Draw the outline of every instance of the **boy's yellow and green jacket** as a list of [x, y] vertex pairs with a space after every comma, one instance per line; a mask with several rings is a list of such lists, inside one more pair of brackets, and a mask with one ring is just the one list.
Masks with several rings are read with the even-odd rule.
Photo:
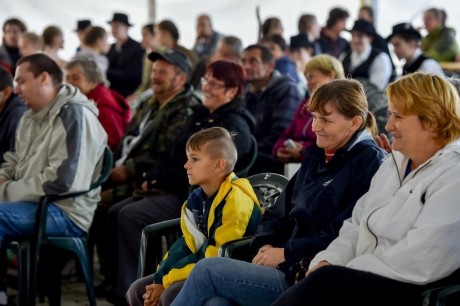
[[161, 284], [166, 288], [175, 282], [185, 280], [196, 263], [203, 258], [217, 256], [219, 247], [226, 242], [254, 234], [262, 218], [262, 209], [256, 196], [248, 180], [236, 177], [232, 172], [221, 185], [207, 211], [203, 215], [208, 216], [206, 226], [206, 235], [200, 229], [194, 217], [193, 211], [197, 206], [206, 207], [203, 202], [203, 192], [201, 188], [195, 189], [184, 204], [181, 213], [181, 228], [183, 236], [174, 243], [159, 265], [157, 271], [153, 276], [154, 283]]

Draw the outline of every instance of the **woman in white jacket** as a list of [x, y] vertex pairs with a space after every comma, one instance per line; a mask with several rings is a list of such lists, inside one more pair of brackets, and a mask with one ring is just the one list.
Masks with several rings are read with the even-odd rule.
[[441, 77], [419, 73], [404, 77], [388, 86], [386, 90], [389, 100], [389, 118], [386, 128], [393, 137], [392, 152], [385, 160], [372, 180], [370, 189], [356, 204], [351, 218], [344, 222], [339, 235], [325, 250], [317, 254], [311, 262], [307, 276], [278, 299], [274, 305], [421, 305], [422, 291], [458, 280], [460, 264], [460, 139], [460, 103], [458, 94], [452, 85]]

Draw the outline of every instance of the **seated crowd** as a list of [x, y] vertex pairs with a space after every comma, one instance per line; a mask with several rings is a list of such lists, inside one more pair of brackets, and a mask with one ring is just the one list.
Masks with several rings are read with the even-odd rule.
[[[421, 294], [428, 289], [456, 283], [460, 266], [460, 246], [455, 239], [460, 232], [460, 211], [456, 206], [455, 190], [459, 189], [460, 141], [460, 99], [455, 80], [447, 80], [439, 62], [460, 60], [460, 51], [452, 28], [446, 27], [446, 12], [435, 7], [424, 12], [425, 37], [409, 23], [397, 23], [385, 39], [375, 31], [373, 9], [364, 5], [353, 25], [350, 42], [340, 37], [350, 13], [343, 8], [331, 8], [324, 29], [311, 13], [299, 17], [299, 33], [285, 42], [281, 20], [275, 17], [260, 22], [260, 40], [245, 47], [237, 36], [226, 36], [214, 30], [211, 18], [204, 14], [197, 17], [197, 37], [192, 50], [179, 44], [180, 31], [171, 19], [143, 26], [141, 44], [129, 36], [130, 20], [126, 14], [116, 12], [109, 22], [115, 42], [109, 46], [106, 29], [91, 24], [91, 20], [78, 20], [76, 30], [81, 44], [69, 62], [57, 56], [64, 43], [62, 29], [49, 25], [39, 37], [17, 18], [7, 19], [3, 26], [3, 43], [0, 47], [0, 305], [7, 305], [7, 242], [33, 235], [37, 203], [41, 196], [87, 190], [100, 174], [104, 147], [111, 149], [114, 162], [108, 180], [99, 188], [81, 196], [49, 204], [46, 233], [72, 237], [89, 235], [90, 248], [96, 248], [104, 280], [96, 288], [96, 293], [116, 305], [421, 305]], [[145, 226], [180, 217], [182, 236], [172, 245], [154, 274], [137, 280], [141, 233]], [[282, 174], [287, 163], [301, 164], [273, 206], [264, 210], [246, 177], [262, 173]], [[217, 256], [222, 243], [251, 235], [251, 263]], [[388, 44], [398, 59], [405, 63], [399, 73]], [[386, 115], [372, 113], [383, 101]]]

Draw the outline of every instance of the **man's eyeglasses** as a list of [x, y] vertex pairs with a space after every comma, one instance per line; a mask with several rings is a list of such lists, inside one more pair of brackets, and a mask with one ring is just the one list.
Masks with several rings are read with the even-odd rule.
[[201, 84], [202, 86], [207, 85], [209, 88], [214, 89], [219, 89], [227, 87], [224, 85], [226, 84], [220, 84], [213, 81], [209, 81], [204, 77], [202, 77], [201, 80]]

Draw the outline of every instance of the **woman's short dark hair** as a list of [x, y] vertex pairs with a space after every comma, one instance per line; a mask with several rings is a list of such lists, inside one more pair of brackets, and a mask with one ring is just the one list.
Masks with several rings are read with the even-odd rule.
[[276, 17], [270, 17], [265, 20], [262, 26], [262, 37], [264, 37], [270, 34], [270, 33], [273, 28], [280, 27], [282, 28], [282, 23], [280, 19]]
[[244, 88], [246, 80], [245, 79], [245, 74], [243, 69], [241, 65], [232, 62], [224, 61], [220, 60], [212, 63], [207, 67], [206, 74], [210, 74], [217, 80], [224, 82], [226, 88], [230, 88], [235, 87], [238, 89], [236, 96], [237, 96], [243, 93]]
[[90, 46], [94, 46], [94, 45], [99, 39], [103, 39], [107, 34], [106, 30], [101, 27], [97, 26], [93, 27], [91, 27], [85, 35], [83, 41], [85, 45]]
[[328, 18], [326, 24], [326, 28], [330, 28], [336, 24], [339, 20], [345, 19], [349, 17], [349, 14], [347, 10], [340, 8], [334, 8], [330, 10]]
[[10, 18], [5, 21], [3, 25], [3, 32], [5, 32], [5, 29], [7, 25], [14, 25], [18, 27], [22, 33], [26, 32], [27, 30], [27, 28], [25, 24], [20, 20], [16, 18]]
[[299, 33], [308, 34], [309, 29], [310, 31], [311, 26], [317, 22], [316, 16], [311, 14], [305, 14], [301, 16], [298, 21], [298, 31]]
[[145, 25], [141, 28], [144, 30], [147, 30], [153, 37], [155, 34], [155, 29], [154, 31], [155, 25], [154, 23], [149, 23]]
[[285, 52], [288, 48], [287, 44], [285, 40], [281, 35], [277, 34], [272, 34], [262, 38], [261, 43], [272, 43], [279, 46], [282, 51]]
[[169, 32], [173, 38], [176, 42], [179, 40], [180, 36], [179, 31], [175, 24], [170, 20], [164, 20], [159, 23], [158, 23], [157, 27], [162, 31]]
[[54, 38], [59, 35], [62, 35], [62, 32], [59, 27], [55, 26], [49, 26], [45, 28], [42, 34], [42, 40], [45, 46], [47, 46], [52, 45], [53, 41]]

